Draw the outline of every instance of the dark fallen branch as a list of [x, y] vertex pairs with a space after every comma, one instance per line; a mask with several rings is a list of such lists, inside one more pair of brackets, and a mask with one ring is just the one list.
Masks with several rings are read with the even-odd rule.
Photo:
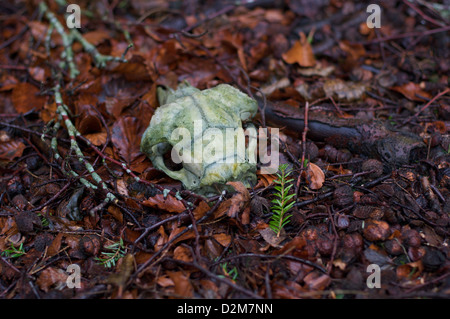
[[[390, 166], [398, 166], [417, 161], [425, 157], [427, 153], [427, 149], [425, 144], [420, 137], [410, 132], [397, 130], [388, 127], [385, 123], [378, 121], [367, 121], [359, 119], [352, 119], [332, 117], [327, 117], [310, 112], [308, 126], [308, 138], [315, 141], [323, 141], [338, 148], [347, 148], [351, 151], [357, 154], [362, 154], [366, 156], [378, 158]], [[304, 129], [303, 110], [287, 105], [276, 104], [270, 101], [266, 101], [265, 117], [267, 122], [278, 127], [283, 127], [299, 136]]]

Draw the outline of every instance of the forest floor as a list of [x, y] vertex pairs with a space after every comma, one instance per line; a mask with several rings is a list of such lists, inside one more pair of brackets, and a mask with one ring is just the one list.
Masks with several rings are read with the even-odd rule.
[[[267, 298], [361, 299], [372, 298], [450, 298], [450, 134], [450, 57], [450, 8], [436, 1], [383, 1], [379, 17], [376, 8], [368, 9], [369, 2], [336, 0], [254, 1], [238, 5], [224, 1], [76, 1], [81, 8], [81, 16], [54, 1], [1, 1], [0, 13], [0, 299], [59, 298], [197, 298], [204, 299]], [[260, 108], [253, 122], [256, 126], [280, 128], [280, 164], [288, 164], [291, 170], [292, 215], [278, 237], [270, 227], [278, 176], [257, 171], [257, 183], [251, 189], [232, 184], [237, 191], [207, 198], [183, 189], [182, 184], [153, 167], [151, 162], [140, 150], [141, 137], [158, 105], [156, 89], [160, 86], [174, 87], [186, 80], [201, 91], [225, 82], [260, 98]], [[381, 148], [377, 131], [356, 143], [338, 129], [342, 126], [361, 132], [374, 123], [390, 132], [392, 139]], [[266, 112], [278, 106], [278, 125]], [[403, 135], [414, 136], [417, 146], [396, 137]], [[79, 22], [80, 28], [71, 30], [68, 25]]]

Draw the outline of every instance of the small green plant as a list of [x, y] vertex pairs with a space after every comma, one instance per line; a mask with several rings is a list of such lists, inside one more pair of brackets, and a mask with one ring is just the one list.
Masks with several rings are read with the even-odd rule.
[[[222, 270], [226, 276], [231, 278], [232, 280], [236, 280], [238, 276], [238, 272], [236, 267], [235, 266], [229, 270], [228, 263], [226, 262], [220, 265], [222, 269]], [[219, 275], [219, 276], [224, 277], [223, 275]]]
[[274, 204], [271, 209], [273, 214], [269, 223], [269, 227], [276, 233], [279, 238], [281, 231], [285, 225], [289, 223], [289, 220], [292, 215], [288, 213], [295, 203], [296, 202], [292, 200], [295, 194], [289, 194], [289, 190], [293, 187], [293, 178], [289, 179], [290, 175], [292, 171], [288, 169], [288, 164], [282, 164], [279, 168], [280, 173], [277, 173], [277, 178], [274, 182], [279, 185], [274, 186], [276, 191], [275, 196], [278, 197], [271, 201]]
[[16, 258], [26, 254], [26, 253], [23, 247], [23, 243], [20, 244], [18, 248], [15, 248], [13, 244], [11, 242], [10, 248], [3, 251], [1, 255], [5, 257], [12, 258]]
[[119, 259], [125, 256], [126, 252], [126, 250], [122, 239], [121, 237], [119, 241], [105, 247], [106, 250], [110, 250], [107, 252], [102, 252], [101, 257], [96, 257], [95, 259], [99, 264], [103, 265], [107, 268], [110, 268], [114, 266]]

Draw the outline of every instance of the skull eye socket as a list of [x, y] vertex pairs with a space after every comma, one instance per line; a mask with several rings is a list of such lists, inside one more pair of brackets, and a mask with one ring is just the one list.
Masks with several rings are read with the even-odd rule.
[[179, 171], [184, 168], [183, 167], [181, 160], [178, 158], [175, 160], [180, 163], [178, 163], [174, 162], [174, 158], [173, 160], [172, 156], [177, 156], [177, 152], [173, 152], [175, 154], [172, 154], [172, 152], [173, 147], [169, 145], [169, 146], [163, 154], [163, 159], [164, 163], [169, 170], [174, 171]]

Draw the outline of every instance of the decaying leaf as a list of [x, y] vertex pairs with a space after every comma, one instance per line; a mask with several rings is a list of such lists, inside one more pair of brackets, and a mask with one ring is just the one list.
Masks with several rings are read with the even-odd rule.
[[0, 142], [0, 159], [11, 161], [15, 158], [22, 156], [23, 151], [25, 148], [25, 146], [21, 141], [17, 140], [11, 140], [4, 142]]
[[191, 283], [189, 277], [184, 274], [180, 271], [176, 271], [178, 272], [167, 272], [169, 276], [172, 280], [175, 285], [175, 293], [178, 297], [185, 298], [192, 298], [193, 296], [194, 289]]
[[148, 199], [143, 201], [142, 204], [149, 207], [156, 208], [166, 211], [174, 213], [180, 213], [186, 210], [185, 206], [182, 202], [171, 195], [170, 194], [166, 196], [165, 198], [163, 194], [158, 194], [153, 197], [148, 198]]
[[405, 84], [404, 85], [391, 87], [391, 90], [398, 92], [405, 96], [408, 99], [413, 101], [417, 101], [421, 102], [426, 100], [427, 99], [431, 99], [431, 95], [427, 92], [422, 89], [419, 84], [411, 82], [409, 82]]
[[40, 90], [35, 86], [29, 83], [18, 83], [14, 88], [12, 92], [12, 100], [15, 108], [18, 113], [25, 113], [33, 109], [38, 110], [42, 109], [45, 103], [46, 99], [44, 96], [39, 95]]
[[333, 79], [324, 81], [323, 88], [324, 92], [327, 97], [333, 97], [340, 101], [353, 101], [361, 99], [366, 89], [365, 85], [361, 83], [352, 82], [348, 82], [338, 79]]
[[303, 67], [310, 67], [315, 66], [316, 62], [312, 48], [306, 37], [303, 31], [300, 35], [300, 39], [294, 43], [294, 44], [287, 52], [282, 55], [283, 58], [286, 63], [291, 64], [297, 63]]
[[36, 283], [43, 291], [47, 292], [51, 289], [61, 289], [66, 286], [66, 281], [69, 275], [65, 271], [61, 269], [57, 269], [53, 267], [48, 267], [43, 270], [39, 275], [36, 281]]
[[279, 236], [269, 227], [267, 226], [266, 228], [258, 229], [258, 231], [263, 238], [267, 243], [273, 247], [277, 248], [281, 248], [283, 246], [279, 245], [286, 239], [286, 234], [284, 228], [282, 228]]
[[231, 185], [238, 192], [236, 193], [235, 193], [231, 199], [231, 204], [229, 209], [227, 213], [229, 217], [233, 218], [249, 203], [250, 199], [250, 195], [247, 189], [243, 184], [242, 182], [227, 182], [227, 185]]
[[309, 188], [315, 190], [319, 189], [322, 187], [325, 180], [325, 175], [321, 168], [315, 164], [310, 162], [309, 162], [306, 169], [302, 172], [302, 176], [305, 177], [309, 185]]

